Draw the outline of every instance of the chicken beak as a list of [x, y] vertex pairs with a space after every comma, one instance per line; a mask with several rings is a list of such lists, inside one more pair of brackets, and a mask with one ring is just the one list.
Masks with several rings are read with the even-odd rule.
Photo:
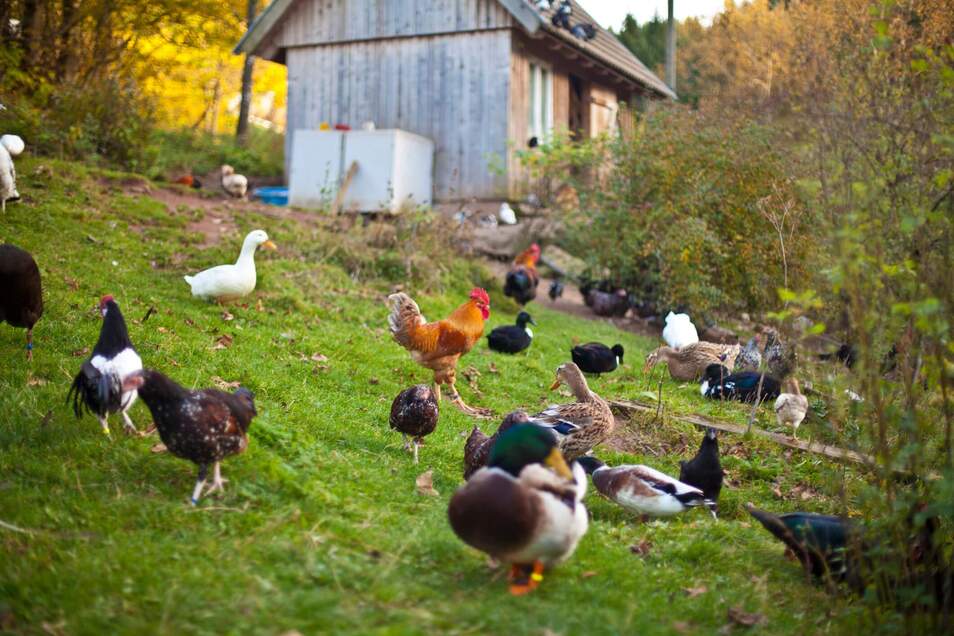
[[552, 469], [559, 475], [568, 479], [573, 480], [574, 478], [573, 474], [561, 453], [557, 447], [555, 446], [545, 460], [545, 464]]
[[558, 377], [549, 388], [550, 391], [556, 390], [561, 384], [561, 381]]
[[262, 247], [269, 250], [276, 251], [277, 247], [275, 243], [270, 240], [265, 241], [267, 242], [262, 243]]

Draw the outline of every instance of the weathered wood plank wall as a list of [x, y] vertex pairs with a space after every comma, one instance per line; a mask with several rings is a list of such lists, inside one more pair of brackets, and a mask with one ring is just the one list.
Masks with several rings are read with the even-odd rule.
[[[503, 166], [507, 155], [508, 123], [508, 95], [510, 83], [510, 30], [502, 29], [462, 34], [363, 41], [320, 46], [306, 46], [288, 49], [288, 131], [317, 128], [321, 122], [346, 123], [354, 127], [370, 119], [379, 128], [399, 128], [428, 137], [435, 142], [434, 195], [439, 200], [504, 197], [507, 193], [507, 175], [489, 170], [492, 160]], [[291, 157], [292, 134], [286, 137], [286, 157]], [[321, 5], [325, 2], [305, 3], [299, 6]]]
[[513, 27], [513, 19], [501, 4], [493, 0], [312, 0], [297, 3], [284, 19], [275, 43], [279, 48], [360, 40], [418, 36]]

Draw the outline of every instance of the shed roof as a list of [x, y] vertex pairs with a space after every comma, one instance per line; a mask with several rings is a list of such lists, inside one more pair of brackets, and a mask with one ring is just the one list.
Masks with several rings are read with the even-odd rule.
[[[540, 11], [528, 0], [497, 0], [531, 36], [538, 36], [544, 33], [552, 35], [566, 45], [577, 50], [629, 79], [645, 86], [663, 96], [676, 99], [676, 94], [654, 73], [650, 70], [610, 32], [603, 28], [582, 8], [577, 0], [570, 0], [572, 7], [570, 20], [571, 26], [583, 23], [592, 24], [596, 29], [596, 36], [587, 42], [576, 37], [567, 30], [553, 25], [551, 19], [561, 1], [555, 0], [551, 9]], [[235, 53], [255, 53], [288, 11], [298, 0], [273, 0], [250, 26], [235, 48]]]

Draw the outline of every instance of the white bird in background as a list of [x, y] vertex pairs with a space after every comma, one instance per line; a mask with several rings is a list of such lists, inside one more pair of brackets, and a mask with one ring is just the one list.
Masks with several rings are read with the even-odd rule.
[[515, 212], [507, 202], [503, 202], [500, 207], [498, 214], [498, 217], [501, 222], [508, 225], [513, 225], [517, 223], [517, 218]]
[[256, 287], [256, 270], [254, 260], [255, 251], [259, 245], [272, 250], [277, 249], [264, 230], [256, 230], [249, 233], [245, 239], [238, 259], [234, 264], [217, 266], [198, 273], [193, 276], [184, 276], [184, 280], [190, 285], [193, 296], [220, 301], [233, 300], [251, 293]]
[[24, 141], [19, 136], [7, 134], [0, 137], [0, 208], [4, 213], [7, 200], [15, 201], [21, 199], [16, 187], [16, 175], [13, 157], [20, 155], [25, 147]]
[[665, 320], [666, 326], [663, 331], [662, 335], [668, 346], [677, 349], [699, 342], [698, 333], [690, 318], [687, 314], [675, 314], [670, 311]]
[[551, 7], [551, 0], [537, 0], [535, 4], [538, 11], [548, 11]]
[[244, 175], [236, 174], [234, 168], [228, 164], [221, 167], [222, 178], [221, 176], [221, 184], [224, 190], [230, 195], [237, 198], [243, 198], [246, 194], [248, 186], [248, 180]]

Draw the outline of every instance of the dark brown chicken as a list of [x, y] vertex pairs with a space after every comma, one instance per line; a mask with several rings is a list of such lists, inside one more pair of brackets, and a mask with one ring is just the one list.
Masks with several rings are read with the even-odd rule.
[[0, 320], [14, 327], [27, 328], [27, 358], [32, 361], [33, 337], [33, 328], [43, 313], [42, 286], [40, 272], [36, 262], [29, 252], [10, 244], [1, 244], [0, 249]]
[[146, 404], [150, 410], [162, 441], [173, 455], [193, 462], [199, 466], [198, 478], [190, 500], [195, 506], [202, 495], [210, 464], [214, 469], [213, 483], [206, 494], [223, 489], [224, 483], [220, 473], [220, 461], [226, 457], [244, 452], [248, 444], [247, 431], [256, 412], [253, 393], [241, 387], [231, 394], [216, 389], [190, 390], [184, 388], [158, 371], [146, 369], [127, 376], [123, 383], [123, 391], [138, 390], [138, 395]]
[[475, 426], [466, 441], [464, 449], [464, 479], [466, 480], [478, 470], [486, 465], [492, 448], [499, 436], [517, 424], [530, 422], [528, 414], [522, 410], [518, 410], [506, 415], [497, 430], [492, 436], [488, 436], [481, 431], [479, 427]]
[[[404, 447], [407, 451], [413, 445], [414, 464], [418, 463], [418, 450], [423, 441], [423, 437], [433, 432], [436, 428], [439, 416], [439, 405], [435, 394], [431, 387], [422, 384], [405, 389], [393, 400], [391, 408], [389, 422], [391, 428], [402, 433], [405, 441]], [[413, 438], [409, 444], [407, 439], [408, 435]]]

